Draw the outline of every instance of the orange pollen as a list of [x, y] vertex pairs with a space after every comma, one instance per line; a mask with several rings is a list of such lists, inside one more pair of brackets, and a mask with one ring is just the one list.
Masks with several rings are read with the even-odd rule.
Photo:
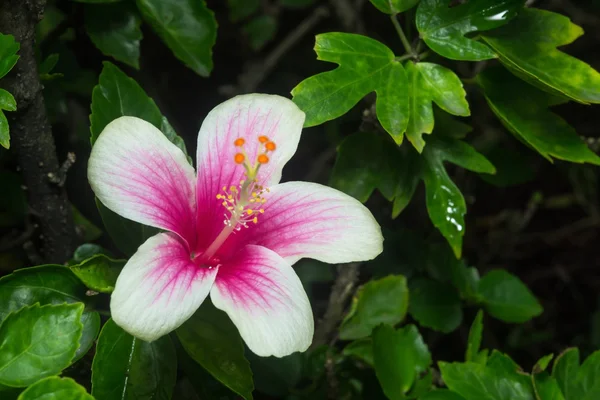
[[269, 160], [268, 156], [264, 154], [260, 154], [257, 159], [257, 161], [261, 164], [265, 164], [269, 162]]
[[262, 135], [258, 137], [258, 139], [260, 143], [264, 143], [269, 142], [269, 138], [266, 136]]
[[242, 164], [245, 160], [245, 156], [241, 153], [236, 153], [234, 157], [234, 159], [235, 163], [240, 164]]
[[239, 138], [234, 141], [234, 145], [240, 147], [244, 145], [245, 144], [245, 140], [243, 138]]
[[274, 142], [270, 141], [265, 144], [266, 151], [274, 151], [276, 148], [276, 144]]

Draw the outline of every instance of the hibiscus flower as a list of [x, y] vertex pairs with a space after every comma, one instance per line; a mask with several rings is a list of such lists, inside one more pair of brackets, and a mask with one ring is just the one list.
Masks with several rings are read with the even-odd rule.
[[329, 263], [343, 263], [373, 259], [382, 251], [382, 236], [379, 226], [368, 209], [355, 199], [341, 192], [319, 184], [303, 182], [279, 183], [283, 167], [297, 150], [305, 115], [293, 102], [280, 96], [252, 94], [235, 97], [219, 105], [208, 114], [199, 131], [197, 143], [197, 174], [182, 152], [153, 125], [136, 117], [121, 117], [108, 124], [96, 141], [89, 160], [88, 178], [95, 195], [105, 206], [125, 218], [164, 230], [144, 242], [129, 260], [119, 275], [110, 305], [113, 321], [134, 336], [149, 342], [169, 333], [191, 317], [209, 294], [214, 305], [228, 314], [250, 350], [260, 356], [284, 356], [296, 351], [305, 351], [312, 342], [314, 323], [309, 300], [291, 265], [305, 257]]

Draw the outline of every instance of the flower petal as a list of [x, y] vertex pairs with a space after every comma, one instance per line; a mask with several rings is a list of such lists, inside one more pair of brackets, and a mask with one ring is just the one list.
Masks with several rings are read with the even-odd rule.
[[282, 357], [297, 351], [305, 351], [311, 343], [314, 331], [314, 323], [310, 303], [299, 279], [290, 265], [274, 252], [261, 246], [249, 245], [239, 251], [234, 257], [221, 266], [211, 293], [211, 299], [216, 307], [226, 312], [235, 324], [248, 347], [256, 354], [264, 357], [272, 355]]
[[218, 268], [200, 268], [192, 262], [186, 246], [179, 237], [171, 233], [160, 233], [148, 239], [128, 261], [118, 278], [114, 292], [112, 293], [110, 306], [113, 320], [126, 331], [132, 335], [147, 341], [153, 341], [177, 328], [195, 312], [207, 296], [214, 281]]
[[212, 240], [222, 227], [224, 209], [215, 198], [223, 186], [237, 186], [245, 176], [244, 166], [234, 163], [234, 155], [241, 150], [233, 144], [236, 139], [243, 138], [245, 142], [244, 149], [251, 162], [255, 162], [261, 147], [258, 137], [262, 135], [266, 136], [276, 144], [276, 150], [269, 154], [269, 163], [261, 165], [258, 177], [259, 182], [266, 186], [278, 183], [281, 177], [282, 168], [296, 151], [305, 117], [304, 113], [290, 100], [280, 96], [261, 94], [250, 94], [237, 96], [215, 107], [207, 116], [202, 125], [198, 136], [197, 159], [198, 180], [197, 189], [199, 210], [198, 218], [209, 232], [204, 232], [208, 240]]
[[120, 117], [107, 125], [94, 144], [88, 164], [88, 179], [95, 194], [104, 205], [121, 216], [141, 223], [175, 232], [191, 243], [195, 243], [196, 232], [195, 227], [195, 173], [182, 151], [169, 141], [160, 130], [144, 120], [133, 117]]
[[268, 199], [264, 207], [264, 214], [260, 215], [257, 224], [234, 235], [223, 250], [228, 251], [241, 247], [245, 243], [257, 244], [271, 249], [292, 265], [301, 258], [311, 258], [330, 263], [341, 263], [371, 260], [383, 251], [383, 239], [380, 226], [366, 207], [354, 198], [332, 188], [315, 183], [303, 182], [287, 182], [272, 187], [267, 195]]

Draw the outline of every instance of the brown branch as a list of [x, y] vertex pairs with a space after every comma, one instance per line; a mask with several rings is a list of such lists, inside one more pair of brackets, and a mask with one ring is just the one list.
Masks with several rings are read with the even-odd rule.
[[12, 145], [17, 154], [24, 182], [27, 189], [29, 204], [38, 221], [40, 249], [44, 262], [62, 263], [70, 257], [75, 245], [75, 229], [70, 208], [64, 188], [51, 182], [48, 176], [60, 176], [59, 165], [50, 126], [47, 118], [34, 50], [35, 26], [42, 16], [46, 0], [1, 0], [0, 5], [0, 32], [13, 35], [20, 44], [19, 60], [13, 70], [0, 81], [0, 85], [13, 94], [17, 103], [18, 111], [8, 114]]

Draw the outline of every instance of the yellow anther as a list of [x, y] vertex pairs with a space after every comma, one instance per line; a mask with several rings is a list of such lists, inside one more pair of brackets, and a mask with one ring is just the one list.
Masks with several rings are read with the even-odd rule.
[[252, 221], [254, 224], [257, 224], [258, 220], [257, 216], [256, 218], [255, 216]]
[[260, 209], [259, 211], [261, 214], [264, 213], [264, 209]]
[[246, 211], [248, 215], [252, 215], [254, 211], [253, 209], [249, 209]]

